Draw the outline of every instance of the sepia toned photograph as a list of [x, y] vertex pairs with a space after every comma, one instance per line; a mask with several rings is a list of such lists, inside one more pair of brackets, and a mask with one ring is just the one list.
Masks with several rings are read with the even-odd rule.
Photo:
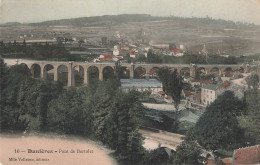
[[260, 0], [86, 0], [0, 0], [0, 165], [255, 165], [260, 164], [260, 17]]

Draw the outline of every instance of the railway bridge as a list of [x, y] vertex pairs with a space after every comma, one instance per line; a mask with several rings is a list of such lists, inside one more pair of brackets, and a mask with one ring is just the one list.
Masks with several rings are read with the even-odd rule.
[[[68, 86], [75, 86], [75, 79], [80, 80], [82, 85], [87, 85], [90, 79], [94, 77], [100, 80], [106, 79], [108, 76], [115, 75], [117, 67], [115, 63], [93, 63], [83, 62], [63, 61], [65, 62], [57, 61], [45, 61], [23, 60], [19, 60], [15, 62], [18, 64], [25, 64], [30, 70], [32, 74], [32, 77], [47, 80], [57, 81], [65, 77], [67, 81]], [[122, 78], [127, 78], [131, 79], [136, 78], [144, 78], [148, 79], [156, 76], [156, 72], [161, 68], [166, 67], [172, 69], [177, 69], [178, 73], [185, 75], [185, 74], [194, 77], [196, 73], [213, 74], [217, 76], [223, 74], [227, 72], [238, 72], [242, 73], [255, 72], [260, 72], [259, 65], [251, 65], [247, 64], [233, 65], [211, 64], [210, 65], [200, 64], [146, 64], [138, 63], [134, 64], [124, 63], [119, 64], [120, 70], [120, 74]], [[14, 64], [15, 59], [4, 59], [8, 66], [9, 65]]]

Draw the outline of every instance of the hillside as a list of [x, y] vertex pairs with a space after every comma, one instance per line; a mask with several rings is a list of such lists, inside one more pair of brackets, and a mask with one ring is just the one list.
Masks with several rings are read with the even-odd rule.
[[145, 32], [144, 40], [147, 42], [153, 41], [159, 43], [173, 43], [178, 46], [183, 44], [188, 52], [199, 52], [205, 43], [207, 49], [210, 54], [215, 54], [220, 51], [233, 56], [249, 55], [258, 54], [260, 51], [260, 26], [252, 24], [209, 18], [185, 18], [172, 16], [168, 17], [161, 17], [142, 14], [124, 14], [122, 15], [110, 15], [56, 20], [28, 24], [8, 23], [0, 26], [0, 41], [8, 42], [11, 41], [35, 40], [48, 40], [59, 37], [83, 39], [95, 45], [99, 44], [101, 37], [106, 36], [110, 41], [117, 40], [119, 34], [121, 39], [130, 42], [134, 42], [140, 39], [140, 33], [141, 31]]
[[180, 17], [172, 16], [168, 17], [150, 16], [152, 15], [142, 14], [123, 14], [119, 15], [110, 15], [98, 16], [86, 17], [74, 18], [66, 19], [54, 20], [46, 21], [35, 23], [27, 23], [25, 24], [17, 22], [10, 22], [0, 25], [3, 26], [16, 26], [21, 25], [42, 26], [47, 26], [64, 25], [62, 26], [71, 25], [77, 26], [88, 25], [110, 25], [126, 23], [133, 22], [157, 21], [168, 20], [170, 20], [180, 22], [188, 22], [192, 24], [218, 25], [224, 25], [228, 28], [259, 28], [260, 26], [252, 24], [239, 22], [235, 22], [227, 20], [217, 19], [213, 19], [209, 17], [203, 18], [191, 17], [193, 18]]
[[169, 17], [156, 17], [148, 15], [142, 14], [133, 14], [129, 15], [127, 14], [124, 14], [120, 15], [106, 15], [102, 16], [84, 17], [68, 19], [54, 20], [41, 22], [39, 23], [32, 23], [31, 25], [45, 26], [56, 25], [87, 25], [96, 24], [100, 25], [105, 24], [103, 25], [116, 24], [132, 22], [136, 22], [153, 21], [165, 19], [169, 19]]

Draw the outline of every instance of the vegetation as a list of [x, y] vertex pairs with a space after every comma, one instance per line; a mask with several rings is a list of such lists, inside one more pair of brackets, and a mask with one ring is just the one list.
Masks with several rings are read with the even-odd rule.
[[163, 85], [163, 89], [168, 95], [172, 96], [173, 99], [175, 103], [176, 107], [180, 103], [182, 87], [183, 85], [182, 81], [182, 77], [178, 74], [177, 70], [174, 70], [173, 72], [167, 68], [161, 68], [158, 73], [160, 81], [161, 81]]
[[163, 62], [163, 58], [162, 60], [161, 56], [159, 56], [153, 53], [151, 49], [150, 48], [147, 54], [147, 58], [142, 59], [145, 60], [142, 62], [155, 63], [162, 63]]
[[175, 64], [221, 64], [231, 64], [250, 63], [254, 61], [252, 60], [260, 60], [260, 58], [259, 54], [254, 55], [250, 56], [245, 56], [237, 57], [231, 56], [226, 58], [218, 55], [214, 55], [214, 54], [206, 56], [197, 54], [189, 53], [185, 53], [184, 56], [179, 57], [171, 56], [160, 54], [155, 54], [150, 49], [147, 55], [147, 58], [144, 57], [146, 56], [138, 56], [140, 57], [136, 60], [139, 62], [156, 63]]
[[252, 92], [256, 93], [257, 91], [258, 86], [259, 82], [259, 76], [256, 74], [255, 74], [248, 76], [246, 79], [247, 85], [248, 83], [248, 87], [250, 91], [251, 92]]
[[165, 165], [169, 164], [172, 160], [169, 157], [169, 156], [163, 147], [162, 148], [158, 148], [151, 151], [147, 153], [147, 156], [145, 158], [145, 165], [147, 164], [148, 165]]
[[176, 152], [174, 155], [173, 163], [176, 164], [199, 164], [199, 160], [201, 152], [201, 148], [196, 142], [194, 139], [187, 138], [177, 147]]
[[[50, 45], [46, 42], [44, 45], [36, 44], [31, 45], [27, 45], [25, 41], [22, 43], [17, 43], [16, 41], [7, 43], [0, 42], [0, 55], [4, 58], [26, 58], [38, 60], [45, 60], [68, 61], [92, 61], [100, 55], [98, 54], [87, 54], [89, 53], [79, 55], [74, 54], [70, 54], [69, 50], [82, 51], [87, 50], [83, 47], [81, 47], [83, 41], [79, 40], [79, 47], [66, 48], [62, 43], [55, 45]], [[153, 53], [151, 50], [148, 50], [147, 59], [144, 55], [140, 55], [136, 61], [139, 62], [155, 63], [176, 64], [233, 64], [246, 63], [250, 63], [254, 60], [260, 60], [259, 54], [254, 55], [250, 56], [232, 57], [232, 56], [227, 58], [216, 55], [209, 55], [206, 60], [206, 56], [194, 54], [186, 53], [184, 56], [180, 57], [162, 55]]]
[[194, 129], [194, 133], [199, 144], [203, 146], [204, 148], [212, 150], [222, 149], [231, 150], [238, 148], [244, 145], [244, 137], [243, 130], [239, 127], [237, 117], [241, 115], [245, 107], [244, 102], [240, 100], [234, 96], [233, 92], [227, 91], [220, 96], [211, 104], [207, 108], [203, 115], [200, 118], [196, 124]]
[[4, 58], [26, 58], [38, 60], [49, 60], [66, 61], [73, 60], [73, 56], [70, 56], [69, 52], [65, 48], [62, 44], [54, 45], [49, 45], [47, 42], [45, 45], [35, 44], [31, 45], [27, 45], [25, 41], [21, 44], [18, 44], [15, 40], [12, 44], [10, 41], [7, 45], [2, 42], [0, 44], [0, 55]]
[[104, 144], [115, 150], [115, 155], [121, 164], [142, 164], [145, 151], [142, 146], [143, 139], [138, 131], [140, 124], [143, 107], [138, 99], [139, 95], [134, 91], [127, 93], [122, 93], [118, 88], [118, 83], [113, 80], [108, 80], [89, 87], [75, 88], [64, 89], [60, 83], [49, 83], [31, 78], [29, 70], [25, 65], [15, 65], [7, 69], [1, 59], [1, 75], [0, 126], [1, 132], [18, 132], [22, 133], [35, 132], [52, 132], [60, 134], [70, 134], [83, 136], [99, 140]]
[[250, 76], [246, 79], [246, 80], [249, 86], [249, 90], [246, 93], [245, 98], [246, 96], [247, 110], [244, 115], [241, 116], [239, 122], [240, 120], [240, 125], [245, 131], [245, 135], [247, 139], [247, 143], [252, 145], [260, 143], [260, 124], [259, 126], [260, 120], [260, 110], [259, 112], [260, 106], [260, 92], [258, 88], [259, 79], [258, 75], [254, 74]]
[[[162, 148], [151, 151], [145, 151], [142, 145], [143, 139], [138, 130], [140, 126], [147, 124], [159, 129], [164, 128], [168, 131], [176, 130], [175, 117], [171, 118], [166, 114], [155, 114], [155, 112], [145, 111], [140, 101], [140, 98], [149, 99], [149, 93], [141, 93], [134, 91], [127, 93], [122, 93], [118, 88], [118, 81], [114, 78], [99, 82], [93, 78], [92, 82], [88, 87], [68, 88], [63, 88], [61, 82], [51, 83], [31, 78], [30, 72], [26, 65], [15, 65], [9, 68], [5, 66], [4, 61], [0, 58], [0, 132], [18, 132], [22, 133], [35, 132], [52, 132], [60, 134], [69, 134], [78, 135], [98, 140], [115, 151], [114, 155], [121, 164], [200, 164], [202, 149], [212, 150], [219, 155], [230, 155], [231, 150], [248, 145], [259, 144], [260, 140], [259, 124], [260, 120], [260, 108], [258, 84], [260, 78], [256, 75], [252, 75], [246, 79], [250, 89], [246, 92], [245, 100], [240, 100], [234, 96], [233, 92], [227, 91], [216, 99], [212, 104], [207, 107], [205, 112], [197, 122], [194, 127], [189, 123], [183, 124], [182, 128], [190, 128], [182, 144], [177, 147], [176, 153], [172, 153], [170, 158]], [[168, 68], [164, 68], [159, 72], [159, 76], [163, 83], [165, 91], [173, 96], [175, 100], [179, 99], [179, 90], [184, 86], [181, 82], [181, 77], [175, 72], [171, 72]], [[149, 120], [152, 116], [156, 116], [161, 118], [163, 122], [157, 122]], [[149, 122], [143, 123], [144, 119]]]
[[249, 89], [245, 95], [245, 99], [240, 100], [234, 96], [233, 92], [229, 91], [225, 92], [220, 96], [210, 105], [206, 109], [206, 110], [195, 125], [194, 127], [191, 127], [187, 133], [185, 138], [181, 145], [177, 147], [176, 153], [174, 155], [173, 162], [176, 164], [199, 164], [204, 158], [199, 156], [203, 149], [214, 151], [213, 152], [216, 160], [219, 160], [218, 156], [222, 158], [227, 157], [232, 157], [233, 150], [242, 147], [255, 145], [259, 144], [260, 140], [260, 129], [259, 125], [260, 119], [260, 111], [259, 113], [260, 105], [259, 99], [260, 97], [258, 87], [259, 77], [253, 74], [247, 78], [247, 82], [249, 85]]

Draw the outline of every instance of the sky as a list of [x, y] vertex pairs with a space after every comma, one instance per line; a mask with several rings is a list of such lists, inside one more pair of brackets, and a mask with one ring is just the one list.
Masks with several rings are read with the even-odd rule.
[[170, 15], [185, 17], [211, 17], [215, 19], [221, 19], [245, 22], [259, 24], [260, 26], [260, 0], [0, 0], [0, 23], [13, 22], [29, 23], [30, 22], [39, 22], [49, 20], [55, 20], [59, 19], [83, 17], [107, 15], [128, 14], [149, 14], [153, 16], [172, 16]]

